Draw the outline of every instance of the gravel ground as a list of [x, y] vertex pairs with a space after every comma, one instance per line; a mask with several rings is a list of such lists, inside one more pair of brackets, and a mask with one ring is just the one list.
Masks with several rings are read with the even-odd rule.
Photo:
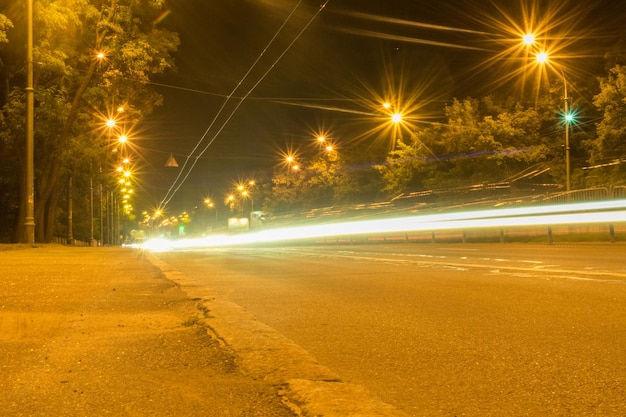
[[283, 403], [278, 393], [280, 386], [241, 372], [236, 355], [203, 327], [205, 319], [194, 300], [190, 300], [184, 292], [138, 252], [119, 248], [71, 248], [53, 245], [37, 247], [0, 246], [0, 407], [2, 416], [216, 416], [288, 417], [295, 415]]

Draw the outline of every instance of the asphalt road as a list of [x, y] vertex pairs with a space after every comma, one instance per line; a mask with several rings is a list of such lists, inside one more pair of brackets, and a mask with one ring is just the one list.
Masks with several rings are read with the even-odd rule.
[[413, 416], [626, 416], [626, 248], [622, 245], [578, 245], [574, 246], [514, 245], [370, 244], [345, 246], [242, 248], [159, 254], [169, 264], [223, 294], [310, 352], [322, 363], [347, 380], [365, 386], [384, 401]]

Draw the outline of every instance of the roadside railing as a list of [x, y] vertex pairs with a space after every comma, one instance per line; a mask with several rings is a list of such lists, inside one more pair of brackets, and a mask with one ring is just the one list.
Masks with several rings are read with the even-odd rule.
[[[397, 198], [393, 201], [319, 208], [296, 214], [290, 213], [289, 217], [272, 217], [266, 225], [272, 227], [290, 227], [303, 225], [397, 217], [418, 214], [430, 214], [502, 208], [516, 208], [602, 201], [616, 199], [626, 199], [626, 186], [601, 187], [564, 192], [490, 198], [486, 197], [455, 204], [440, 204], [447, 199], [440, 199], [436, 202], [428, 201], [429, 193], [415, 194], [409, 198]], [[595, 222], [591, 224], [569, 224], [494, 228], [486, 227], [450, 230], [392, 233], [352, 237], [346, 236], [319, 240], [326, 243], [369, 242], [393, 241], [418, 242], [511, 242], [516, 241], [553, 243], [558, 242], [578, 242], [582, 241], [607, 242], [626, 241], [626, 222]]]

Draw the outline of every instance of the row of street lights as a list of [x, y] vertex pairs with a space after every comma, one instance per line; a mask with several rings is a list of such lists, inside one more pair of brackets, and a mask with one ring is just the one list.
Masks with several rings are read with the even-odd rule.
[[[566, 192], [571, 191], [570, 144], [570, 132], [571, 124], [574, 120], [574, 116], [570, 111], [570, 106], [567, 85], [567, 80], [563, 69], [558, 72], [562, 79], [564, 92], [563, 93], [563, 118], [565, 138], [565, 164], [566, 172], [565, 177]], [[524, 45], [529, 48], [534, 46], [535, 50], [529, 52], [534, 53], [536, 63], [543, 65], [549, 65], [549, 56], [548, 52], [537, 45], [536, 37], [532, 34], [527, 34], [521, 37]], [[393, 125], [397, 125], [403, 122], [403, 116], [401, 112], [396, 109], [388, 102], [384, 102], [382, 106], [388, 114], [390, 121]], [[391, 148], [395, 149], [395, 133]]]
[[[105, 125], [108, 130], [107, 135], [107, 159], [106, 164], [109, 165], [108, 156], [112, 154], [117, 160], [113, 162], [115, 183], [112, 190], [107, 192], [106, 204], [107, 206], [107, 236], [110, 243], [116, 243], [120, 235], [119, 215], [122, 213], [126, 216], [131, 215], [133, 211], [132, 199], [134, 195], [133, 182], [132, 160], [127, 151], [129, 139], [127, 135], [123, 129], [119, 130], [118, 121], [114, 117], [110, 117], [105, 121]], [[100, 204], [101, 238], [105, 244], [104, 234], [103, 211], [104, 200], [101, 189], [100, 194]], [[124, 113], [124, 106], [117, 107], [117, 117]], [[118, 130], [115, 135], [112, 134], [116, 130]], [[111, 138], [115, 136], [115, 141]]]
[[[249, 181], [236, 184], [235, 190], [228, 194], [225, 199], [225, 205], [229, 206], [231, 210], [233, 209], [238, 200], [238, 196], [245, 201], [249, 199], [251, 202], [251, 214], [254, 210], [254, 200], [251, 191], [256, 185], [256, 180], [247, 180]], [[243, 213], [243, 203], [240, 208], [242, 215]]]
[[[326, 155], [327, 157], [336, 156], [337, 152], [336, 146], [333, 142], [329, 140], [326, 134], [320, 134], [315, 136], [315, 142]], [[301, 170], [301, 166], [294, 151], [288, 151], [282, 154], [283, 158], [282, 163], [290, 170], [296, 172]]]
[[[24, 239], [26, 243], [34, 243], [34, 174], [33, 159], [34, 147], [33, 140], [34, 134], [33, 119], [34, 96], [33, 79], [32, 44], [32, 0], [27, 0], [27, 60], [26, 111], [26, 161], [25, 184], [25, 208]], [[564, 71], [560, 71], [564, 86], [564, 116], [565, 138], [566, 190], [569, 192], [571, 188], [570, 155], [570, 145], [569, 141], [570, 127], [573, 117], [570, 113], [569, 98], [567, 90], [567, 82]], [[329, 154], [335, 150], [333, 145], [329, 143], [324, 135], [319, 135], [316, 140]], [[297, 171], [301, 168], [292, 154], [285, 155], [285, 161], [290, 170]], [[252, 212], [254, 201], [250, 193], [244, 185], [239, 185], [236, 190], [242, 198], [251, 200]], [[548, 53], [538, 48], [535, 52], [536, 61], [541, 64], [547, 63], [549, 58]], [[529, 47], [537, 47], [536, 37], [531, 34], [525, 34], [522, 39], [523, 43]], [[403, 120], [401, 113], [393, 113], [390, 120], [395, 123], [399, 123]], [[234, 205], [235, 195], [231, 193], [226, 199], [225, 204]], [[106, 126], [112, 129], [117, 126], [113, 118], [106, 121]], [[119, 138], [119, 143], [124, 144], [128, 138], [122, 134]], [[123, 199], [125, 206], [128, 202], [126, 192]], [[384, 107], [389, 110], [392, 106], [385, 102]], [[103, 59], [105, 55], [99, 55], [98, 59]], [[254, 182], [250, 182], [248, 186], [254, 186]], [[125, 176], [130, 171], [124, 171]], [[213, 202], [207, 203], [205, 200], [205, 204], [213, 204]], [[122, 180], [125, 186], [127, 181]]]

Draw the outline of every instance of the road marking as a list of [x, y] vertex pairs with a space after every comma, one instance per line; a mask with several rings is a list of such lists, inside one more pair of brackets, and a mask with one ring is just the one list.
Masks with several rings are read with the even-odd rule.
[[[351, 259], [357, 261], [383, 262], [390, 263], [413, 264], [423, 266], [429, 266], [434, 265], [448, 268], [452, 267], [466, 270], [470, 268], [483, 269], [490, 270], [494, 265], [475, 263], [440, 261], [433, 259], [425, 260], [403, 259], [383, 257], [375, 253], [368, 256], [352, 254], [333, 253], [313, 251], [307, 251], [300, 249], [290, 250], [290, 253], [306, 256], [315, 256], [319, 257]], [[539, 268], [544, 275], [546, 273], [555, 274], [550, 277], [582, 281], [589, 281], [622, 284], [626, 284], [626, 273], [607, 271], [575, 271], [546, 265], [546, 267]], [[506, 260], [499, 260], [498, 266], [499, 270], [513, 271], [535, 273], [539, 270], [536, 265], [531, 267], [523, 266], [509, 266], [501, 264]], [[617, 279], [603, 279], [600, 277], [613, 277]], [[405, 254], [391, 254], [398, 256], [408, 256]], [[285, 248], [280, 249], [284, 252]], [[530, 275], [539, 276], [535, 274]]]

